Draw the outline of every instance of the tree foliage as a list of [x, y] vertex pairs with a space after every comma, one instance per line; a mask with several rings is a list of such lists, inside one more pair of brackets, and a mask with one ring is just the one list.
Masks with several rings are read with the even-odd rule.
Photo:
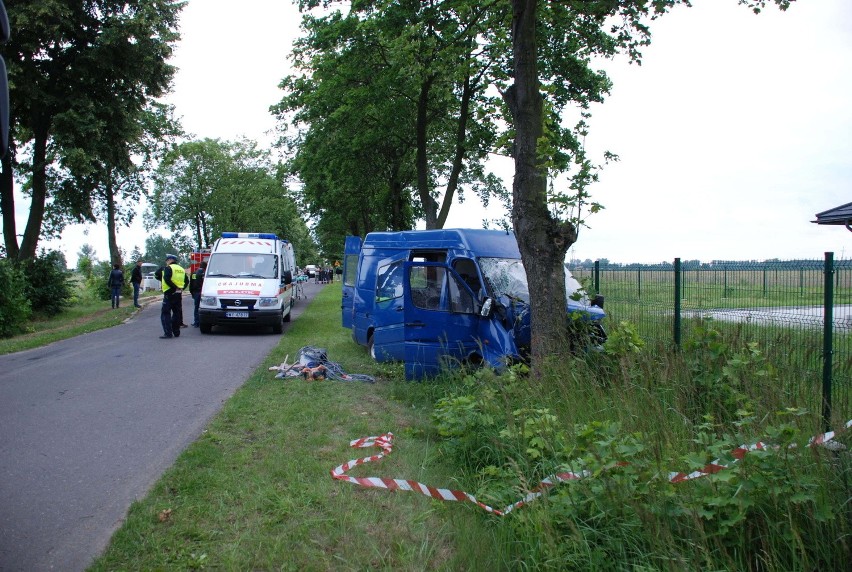
[[289, 196], [282, 179], [282, 173], [272, 162], [268, 152], [260, 149], [251, 141], [226, 142], [210, 139], [182, 143], [166, 154], [156, 171], [154, 178], [155, 183], [149, 211], [146, 215], [146, 225], [150, 228], [161, 225], [170, 230], [174, 237], [188, 237], [195, 248], [211, 246], [214, 240], [223, 232], [271, 232], [291, 241], [298, 256], [300, 250], [314, 252], [313, 242], [294, 199]]
[[[10, 84], [10, 152], [3, 159], [3, 172], [0, 181], [0, 207], [3, 215], [5, 244], [9, 256], [22, 259], [34, 258], [40, 236], [58, 233], [69, 220], [94, 219], [93, 202], [97, 202], [96, 190], [115, 193], [116, 174], [131, 171], [129, 144], [140, 140], [145, 121], [141, 117], [147, 105], [167, 91], [175, 69], [166, 63], [179, 36], [176, 31], [177, 16], [185, 2], [174, 0], [67, 2], [60, 0], [17, 0], [8, 4], [12, 38], [0, 48], [8, 65]], [[14, 171], [25, 181], [24, 190], [30, 199], [30, 214], [19, 247], [14, 215]]]
[[[373, 230], [400, 230], [412, 228], [416, 218], [424, 218], [427, 228], [442, 228], [457, 196], [462, 201], [465, 190], [477, 193], [485, 199], [505, 193], [497, 178], [485, 172], [484, 160], [495, 144], [496, 129], [492, 123], [495, 94], [486, 95], [485, 73], [490, 61], [480, 50], [476, 38], [487, 30], [482, 25], [488, 11], [468, 3], [409, 0], [401, 2], [364, 1], [347, 5], [348, 13], [335, 10], [324, 16], [306, 15], [303, 26], [307, 35], [297, 42], [294, 61], [301, 74], [285, 78], [281, 85], [286, 94], [274, 109], [283, 133], [281, 144], [292, 156], [290, 167], [302, 184], [302, 199], [318, 222], [318, 233], [341, 242], [344, 234], [365, 234]], [[300, 2], [301, 9], [309, 11], [317, 2]]]

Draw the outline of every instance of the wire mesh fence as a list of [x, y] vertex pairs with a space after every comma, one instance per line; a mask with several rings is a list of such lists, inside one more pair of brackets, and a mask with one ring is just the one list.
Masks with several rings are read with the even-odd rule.
[[666, 263], [654, 265], [616, 265], [596, 263], [592, 266], [574, 265], [571, 272], [592, 290], [605, 295], [605, 305], [610, 325], [626, 320], [634, 324], [644, 339], [666, 345], [681, 346], [691, 341], [711, 324], [730, 345], [756, 342], [768, 361], [784, 371], [784, 379], [795, 380], [797, 397], [818, 410], [825, 407], [823, 390], [828, 391], [828, 404], [839, 417], [852, 412], [852, 260], [833, 261], [833, 253], [827, 253], [825, 260], [701, 263], [694, 261]]

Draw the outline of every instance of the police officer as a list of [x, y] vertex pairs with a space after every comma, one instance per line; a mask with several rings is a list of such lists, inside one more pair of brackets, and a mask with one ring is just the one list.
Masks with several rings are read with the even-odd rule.
[[201, 292], [203, 288], [204, 276], [207, 266], [207, 261], [202, 261], [198, 269], [191, 275], [189, 288], [194, 302], [194, 320], [192, 324], [193, 327], [200, 327], [199, 314]]
[[183, 322], [182, 309], [182, 292], [187, 284], [186, 270], [177, 263], [177, 256], [173, 254], [166, 254], [165, 266], [158, 269], [155, 275], [157, 279], [161, 280], [162, 289], [164, 294], [161, 312], [161, 321], [164, 332], [160, 339], [168, 339], [180, 336], [180, 329]]

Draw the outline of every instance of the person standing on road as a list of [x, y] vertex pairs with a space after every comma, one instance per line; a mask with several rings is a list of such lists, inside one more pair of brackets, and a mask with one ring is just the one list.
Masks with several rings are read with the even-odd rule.
[[116, 263], [115, 262], [109, 276], [108, 283], [111, 293], [111, 298], [112, 308], [115, 309], [119, 307], [119, 302], [122, 288], [124, 284], [124, 276], [120, 264]]
[[133, 299], [134, 307], [141, 308], [141, 306], [138, 301], [141, 285], [143, 279], [142, 270], [141, 271], [143, 260], [138, 259], [131, 273], [131, 281], [133, 289]]
[[166, 254], [166, 265], [157, 270], [156, 277], [161, 280], [162, 289], [164, 294], [161, 312], [161, 323], [165, 334], [159, 338], [164, 339], [180, 337], [180, 329], [183, 322], [182, 309], [182, 292], [187, 282], [186, 270], [177, 263], [177, 256], [173, 254]]
[[189, 289], [194, 302], [194, 319], [192, 325], [194, 327], [200, 327], [199, 316], [199, 311], [202, 288], [203, 286], [204, 276], [207, 266], [207, 261], [202, 261], [199, 268], [191, 275]]

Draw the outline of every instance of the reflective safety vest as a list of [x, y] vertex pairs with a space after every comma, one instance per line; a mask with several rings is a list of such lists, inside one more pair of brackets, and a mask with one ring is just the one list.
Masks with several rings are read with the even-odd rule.
[[[168, 266], [172, 271], [171, 282], [176, 285], [180, 289], [184, 289], [186, 285], [186, 271], [179, 265], [175, 263]], [[164, 273], [163, 279], [161, 282], [163, 292], [167, 291], [170, 288], [166, 282]]]

